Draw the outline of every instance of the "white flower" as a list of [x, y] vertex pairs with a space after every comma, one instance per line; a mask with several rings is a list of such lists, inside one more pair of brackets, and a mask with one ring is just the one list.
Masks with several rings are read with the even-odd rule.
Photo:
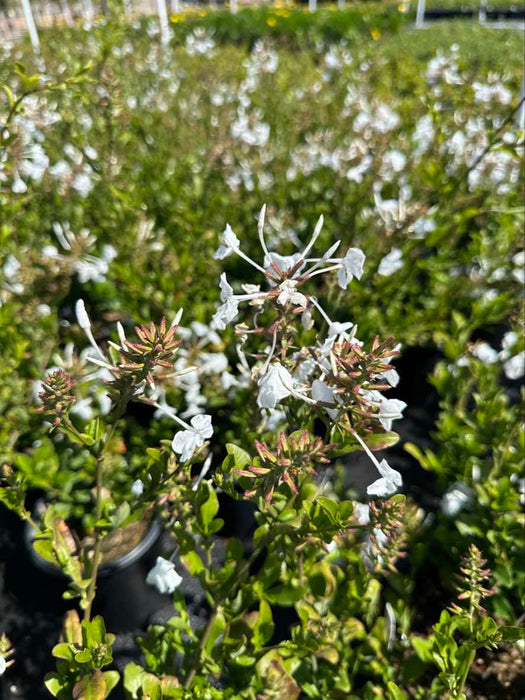
[[226, 302], [230, 298], [233, 296], [233, 289], [228, 282], [226, 277], [226, 273], [222, 273], [220, 277], [220, 281], [219, 285], [221, 293], [220, 294], [220, 298], [222, 302]]
[[227, 298], [226, 302], [219, 306], [213, 317], [212, 321], [216, 329], [220, 330], [224, 330], [229, 323], [237, 316], [239, 302], [234, 296]]
[[3, 273], [7, 279], [11, 280], [17, 277], [21, 264], [18, 260], [14, 255], [10, 254], [7, 257], [2, 269]]
[[36, 310], [39, 316], [44, 317], [48, 317], [51, 313], [51, 309], [49, 305], [45, 304], [39, 304]]
[[338, 283], [341, 288], [346, 289], [348, 285], [355, 276], [359, 281], [363, 273], [363, 268], [365, 259], [365, 255], [359, 248], [350, 248], [341, 260], [342, 266], [338, 273]]
[[0, 676], [2, 676], [5, 672], [7, 668], [7, 663], [4, 657], [0, 655]]
[[75, 271], [77, 272], [80, 284], [84, 284], [90, 281], [97, 283], [105, 282], [109, 266], [107, 261], [101, 258], [91, 255], [86, 255], [85, 257], [77, 261], [74, 266]]
[[487, 364], [493, 364], [497, 361], [498, 357], [498, 352], [487, 343], [483, 342], [476, 345], [473, 349], [472, 354], [479, 359], [482, 363]]
[[307, 299], [305, 295], [296, 290], [297, 281], [292, 279], [286, 279], [279, 286], [280, 293], [277, 299], [278, 303], [284, 306], [291, 304], [298, 306], [307, 306]]
[[228, 365], [228, 360], [224, 353], [211, 353], [201, 352], [199, 360], [200, 358], [199, 366], [202, 373], [207, 374], [222, 374], [226, 369]]
[[172, 594], [181, 583], [183, 578], [177, 572], [173, 563], [161, 557], [157, 557], [155, 566], [151, 569], [146, 578], [146, 583], [156, 588], [159, 593], [164, 594]]
[[75, 311], [78, 324], [83, 330], [85, 330], [91, 327], [90, 321], [88, 315], [86, 311], [85, 306], [83, 299], [78, 299], [75, 305]]
[[329, 325], [328, 333], [327, 336], [328, 338], [335, 337], [342, 335], [349, 335], [345, 332], [355, 325], [351, 322], [339, 323], [341, 322], [334, 322]]
[[402, 485], [402, 478], [399, 472], [391, 468], [387, 461], [384, 458], [382, 461], [377, 463], [376, 466], [382, 477], [367, 487], [367, 494], [370, 496], [389, 496], [396, 492]]
[[186, 461], [191, 458], [196, 450], [204, 444], [205, 440], [211, 437], [213, 433], [213, 429], [210, 415], [195, 415], [191, 420], [191, 427], [175, 434], [172, 443], [172, 447], [173, 451], [179, 454], [182, 462]]
[[505, 333], [501, 342], [502, 348], [500, 355], [500, 359], [508, 359], [511, 355], [511, 350], [518, 341], [518, 337], [517, 333], [513, 331], [508, 331], [510, 332]]
[[91, 406], [92, 402], [92, 397], [85, 397], [87, 398], [80, 399], [75, 402], [71, 408], [71, 413], [78, 416], [81, 419], [87, 421], [91, 420], [93, 416], [93, 410]]
[[459, 514], [460, 511], [472, 501], [473, 495], [473, 490], [461, 482], [455, 482], [444, 495], [442, 499], [441, 506], [442, 512], [449, 517], [454, 517]]
[[222, 243], [219, 247], [214, 255], [214, 259], [222, 260], [230, 255], [234, 251], [239, 249], [240, 245], [240, 241], [239, 240], [228, 223], [222, 235]]
[[384, 257], [381, 261], [378, 270], [378, 274], [385, 276], [390, 276], [404, 266], [404, 263], [402, 259], [403, 255], [401, 249], [393, 248], [391, 252]]
[[283, 424], [286, 419], [286, 413], [279, 409], [270, 409], [267, 416], [266, 423], [266, 429], [270, 431], [277, 431]]
[[74, 190], [75, 189], [83, 198], [87, 197], [93, 187], [93, 183], [90, 175], [86, 172], [81, 172], [76, 175], [71, 184]]
[[28, 189], [26, 184], [18, 175], [14, 180], [11, 188], [13, 193], [18, 194], [23, 194], [28, 191], [26, 190]]
[[138, 498], [143, 494], [144, 490], [144, 485], [141, 479], [138, 479], [133, 482], [131, 488], [132, 495]]
[[293, 392], [293, 379], [291, 375], [285, 367], [278, 363], [273, 363], [269, 368], [265, 375], [259, 380], [258, 384], [260, 388], [257, 403], [260, 408], [264, 408], [273, 409], [279, 401], [290, 396]]
[[505, 374], [507, 378], [512, 380], [516, 380], [524, 376], [525, 372], [525, 351], [521, 351], [520, 353], [512, 357], [504, 363], [503, 367]]
[[[294, 254], [285, 256], [275, 252], [268, 252], [264, 258], [264, 267], [271, 272], [273, 271], [272, 263], [278, 267], [281, 272], [286, 273], [296, 265], [302, 257], [301, 253], [294, 253]], [[304, 264], [297, 270], [296, 275], [304, 268]]]
[[[336, 403], [334, 392], [326, 383], [320, 380], [313, 380], [311, 395], [313, 400], [320, 402], [335, 405]], [[334, 420], [338, 414], [338, 410], [329, 408], [325, 406], [324, 407], [330, 417]]]
[[403, 410], [406, 408], [407, 404], [401, 400], [395, 399], [390, 399], [382, 398], [378, 417], [385, 430], [391, 430], [393, 420], [401, 418]]

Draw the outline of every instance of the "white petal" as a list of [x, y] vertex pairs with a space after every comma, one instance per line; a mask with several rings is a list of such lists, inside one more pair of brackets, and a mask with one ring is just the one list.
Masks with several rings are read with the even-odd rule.
[[75, 308], [76, 316], [78, 324], [83, 330], [90, 328], [91, 324], [87, 313], [85, 307], [84, 301], [80, 298], [76, 303]]

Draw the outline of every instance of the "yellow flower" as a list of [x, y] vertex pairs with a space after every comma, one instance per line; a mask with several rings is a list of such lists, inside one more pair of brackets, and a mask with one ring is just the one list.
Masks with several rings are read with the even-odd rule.
[[267, 25], [271, 27], [275, 27], [277, 23], [277, 21], [275, 17], [268, 17], [266, 21]]
[[372, 37], [374, 41], [378, 41], [381, 35], [380, 31], [377, 29], [373, 29], [370, 31], [371, 37]]

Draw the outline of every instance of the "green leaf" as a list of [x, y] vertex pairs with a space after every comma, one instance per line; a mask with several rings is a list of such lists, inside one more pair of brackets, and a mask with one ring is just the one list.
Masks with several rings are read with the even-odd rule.
[[107, 684], [104, 674], [100, 671], [97, 671], [89, 676], [85, 677], [75, 684], [72, 695], [73, 700], [104, 700], [106, 696]]
[[142, 680], [144, 673], [144, 669], [135, 662], [131, 662], [126, 665], [124, 672], [124, 687], [129, 694], [130, 692], [132, 700], [138, 700], [139, 697], [138, 692], [142, 687]]
[[61, 691], [65, 690], [66, 688], [62, 679], [55, 673], [51, 673], [46, 675], [44, 682], [45, 686], [54, 697], [57, 697]]
[[75, 654], [74, 658], [77, 663], [82, 664], [90, 663], [92, 660], [92, 655], [90, 649], [85, 648]]
[[203, 481], [201, 485], [203, 492], [208, 495], [200, 506], [199, 511], [199, 517], [205, 534], [210, 533], [210, 524], [217, 513], [219, 509], [219, 504], [217, 495], [211, 483], [207, 481]]
[[263, 593], [266, 599], [271, 603], [284, 607], [291, 606], [302, 598], [306, 592], [306, 587], [302, 586], [295, 586], [291, 584], [283, 584]]
[[504, 642], [508, 642], [525, 641], [525, 630], [522, 628], [514, 626], [504, 626], [499, 629], [499, 631], [501, 634], [501, 640]]
[[226, 627], [226, 621], [222, 610], [218, 609], [215, 615], [215, 617], [210, 629], [204, 648], [207, 653], [211, 652], [218, 638], [224, 631]]
[[142, 685], [143, 693], [143, 697], [146, 697], [150, 700], [162, 700], [162, 694], [160, 681], [157, 677], [152, 674], [148, 673], [144, 673]]
[[196, 576], [205, 568], [203, 563], [199, 555], [194, 551], [190, 551], [180, 557], [183, 564], [187, 568], [191, 575]]
[[161, 450], [159, 449], [149, 447], [145, 449], [147, 454], [153, 462], [159, 462], [161, 457]]
[[108, 697], [112, 690], [118, 683], [120, 679], [120, 675], [118, 671], [107, 671], [103, 672], [104, 677], [106, 682], [106, 692], [105, 697]]
[[251, 463], [251, 457], [246, 451], [239, 447], [231, 443], [227, 443], [226, 446], [227, 453], [233, 457], [235, 468], [239, 469], [243, 468]]
[[6, 94], [8, 99], [9, 107], [12, 109], [15, 103], [16, 98], [11, 90], [7, 85], [3, 84], [0, 87], [2, 89], [3, 89]]
[[111, 517], [111, 521], [114, 528], [122, 527], [131, 514], [131, 509], [129, 503], [125, 501], [120, 504], [112, 514]]
[[391, 430], [390, 432], [380, 433], [365, 436], [364, 440], [371, 451], [376, 451], [386, 449], [395, 445], [399, 442], [399, 435]]
[[387, 683], [388, 700], [406, 700], [407, 696], [396, 684], [392, 682]]
[[60, 643], [54, 646], [52, 650], [52, 655], [56, 658], [68, 660], [73, 660], [74, 656], [73, 652], [70, 647], [70, 643]]
[[271, 607], [265, 600], [261, 600], [258, 613], [257, 620], [254, 627], [253, 634], [253, 643], [256, 648], [262, 648], [271, 638], [273, 634], [274, 625]]

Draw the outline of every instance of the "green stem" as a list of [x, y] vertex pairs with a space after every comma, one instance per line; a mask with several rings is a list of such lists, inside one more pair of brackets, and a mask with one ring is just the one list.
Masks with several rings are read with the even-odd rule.
[[84, 620], [90, 620], [92, 606], [96, 592], [97, 577], [102, 558], [102, 543], [101, 530], [96, 526], [102, 515], [102, 482], [104, 462], [107, 449], [114, 435], [119, 417], [117, 417], [111, 428], [110, 432], [105, 442], [104, 447], [97, 461], [95, 495], [96, 509], [95, 532], [95, 545], [89, 586], [86, 593], [86, 607], [84, 611]]
[[202, 654], [216, 619], [218, 612], [219, 602], [216, 609], [211, 616], [209, 620], [202, 636], [197, 650], [196, 659], [196, 663], [194, 663], [189, 673], [184, 686], [185, 690], [189, 690], [197, 671], [197, 666], [201, 660]]

